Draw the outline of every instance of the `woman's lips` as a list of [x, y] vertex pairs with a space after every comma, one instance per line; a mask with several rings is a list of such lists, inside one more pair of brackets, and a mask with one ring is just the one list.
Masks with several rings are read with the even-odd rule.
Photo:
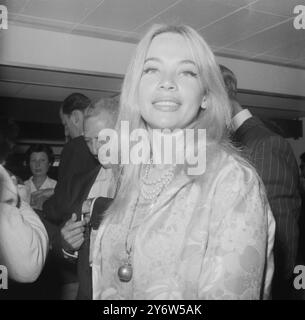
[[167, 112], [171, 112], [175, 111], [180, 107], [180, 103], [176, 102], [178, 101], [166, 100], [161, 100], [153, 102], [154, 109], [155, 108], [161, 111]]

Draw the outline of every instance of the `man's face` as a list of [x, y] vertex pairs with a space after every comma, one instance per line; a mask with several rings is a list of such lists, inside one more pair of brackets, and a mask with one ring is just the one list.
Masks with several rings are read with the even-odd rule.
[[65, 133], [65, 137], [70, 138], [72, 139], [77, 137], [80, 135], [79, 132], [80, 130], [78, 125], [76, 125], [71, 116], [68, 115], [63, 113], [61, 109], [60, 111], [60, 115], [61, 121], [64, 127]]
[[109, 117], [106, 116], [108, 115], [103, 115], [99, 117], [91, 117], [85, 120], [84, 123], [84, 137], [90, 151], [97, 159], [98, 157], [98, 152], [101, 145], [98, 139], [99, 132], [103, 129], [107, 128], [107, 123], [109, 127]]

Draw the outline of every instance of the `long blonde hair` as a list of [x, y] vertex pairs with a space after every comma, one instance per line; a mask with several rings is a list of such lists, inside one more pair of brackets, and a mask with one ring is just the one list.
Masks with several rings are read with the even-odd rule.
[[[116, 128], [119, 133], [121, 121], [128, 121], [130, 130], [131, 131], [139, 128], [146, 129], [145, 123], [140, 114], [140, 107], [138, 103], [138, 89], [142, 74], [145, 60], [149, 47], [153, 39], [157, 36], [164, 33], [172, 33], [181, 35], [187, 41], [199, 70], [199, 77], [206, 99], [206, 110], [200, 110], [197, 118], [194, 123], [194, 129], [199, 128], [206, 129], [208, 145], [218, 145], [232, 153], [235, 152], [229, 141], [228, 136], [231, 119], [231, 108], [221, 73], [217, 64], [213, 53], [205, 41], [195, 30], [187, 26], [183, 26], [153, 25], [139, 43], [127, 70], [123, 83], [120, 100], [120, 109]], [[123, 211], [125, 206], [128, 202], [131, 191], [139, 187], [140, 171], [140, 165], [127, 164], [123, 166], [123, 173], [118, 193], [116, 199], [110, 208], [110, 212], [119, 211]]]

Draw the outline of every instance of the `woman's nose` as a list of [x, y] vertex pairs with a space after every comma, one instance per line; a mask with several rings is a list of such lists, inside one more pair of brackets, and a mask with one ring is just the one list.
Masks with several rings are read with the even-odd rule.
[[162, 78], [160, 82], [159, 88], [160, 87], [161, 89], [170, 90], [176, 90], [176, 85], [174, 77], [172, 74], [165, 74]]

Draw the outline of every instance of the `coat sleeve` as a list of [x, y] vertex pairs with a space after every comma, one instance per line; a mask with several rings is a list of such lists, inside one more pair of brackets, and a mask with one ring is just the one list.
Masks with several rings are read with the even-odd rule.
[[274, 220], [264, 192], [264, 188], [260, 185], [259, 179], [253, 169], [245, 167], [234, 166], [220, 174], [211, 203], [208, 242], [199, 280], [199, 299], [223, 299], [227, 300], [268, 298], [273, 271], [273, 256], [272, 252], [275, 227]]
[[0, 204], [0, 264], [1, 264], [7, 267], [9, 277], [20, 282], [32, 282], [37, 279], [44, 265], [48, 250], [48, 235], [38, 215], [25, 203], [23, 201], [20, 208], [3, 203]]

